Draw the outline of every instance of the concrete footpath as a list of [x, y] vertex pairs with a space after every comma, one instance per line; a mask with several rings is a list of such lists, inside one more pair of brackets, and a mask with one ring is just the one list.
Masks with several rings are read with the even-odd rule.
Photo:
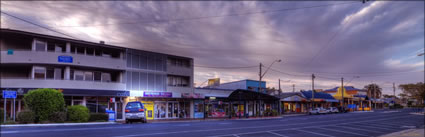
[[425, 132], [424, 128], [419, 128], [421, 129], [409, 129], [393, 133], [385, 135], [379, 136], [380, 137], [423, 137], [425, 136], [424, 133]]
[[59, 123], [43, 124], [15, 124], [5, 125], [1, 125], [2, 129], [4, 127], [39, 127], [56, 126], [68, 126], [85, 125], [96, 125], [113, 124], [119, 124], [116, 122], [90, 122], [86, 123]]

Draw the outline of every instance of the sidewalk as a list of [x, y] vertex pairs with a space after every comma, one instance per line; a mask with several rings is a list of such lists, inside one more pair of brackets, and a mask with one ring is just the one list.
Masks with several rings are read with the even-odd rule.
[[39, 127], [56, 126], [67, 126], [84, 125], [95, 125], [112, 124], [119, 124], [116, 122], [90, 122], [86, 123], [59, 123], [43, 124], [15, 124], [5, 125], [1, 125], [2, 129], [4, 127]]
[[421, 129], [409, 129], [398, 132], [393, 133], [385, 135], [379, 136], [382, 137], [424, 137], [424, 128], [419, 128]]

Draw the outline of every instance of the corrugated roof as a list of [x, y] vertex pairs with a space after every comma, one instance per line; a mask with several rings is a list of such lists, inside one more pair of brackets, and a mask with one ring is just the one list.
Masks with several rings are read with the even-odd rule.
[[[314, 94], [314, 98], [317, 99], [335, 99], [333, 96], [327, 93], [321, 92], [315, 92]], [[311, 90], [309, 91], [301, 91], [302, 94], [308, 99], [312, 98], [312, 92]]]
[[[356, 90], [359, 91], [364, 91], [362, 89], [358, 89], [353, 87], [354, 86], [344, 86], [345, 90], [348, 91]], [[331, 89], [324, 90], [324, 92], [329, 91], [338, 91], [336, 90], [340, 87], [339, 86]]]

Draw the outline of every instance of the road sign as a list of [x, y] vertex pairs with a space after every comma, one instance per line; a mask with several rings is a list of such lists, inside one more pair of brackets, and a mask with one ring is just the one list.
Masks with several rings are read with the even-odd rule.
[[17, 92], [15, 91], [10, 91], [4, 90], [3, 93], [3, 98], [16, 98], [17, 96]]

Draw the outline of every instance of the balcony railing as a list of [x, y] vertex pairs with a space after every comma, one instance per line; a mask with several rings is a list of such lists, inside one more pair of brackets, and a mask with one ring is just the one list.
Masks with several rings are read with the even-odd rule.
[[13, 78], [2, 78], [0, 82], [1, 82], [2, 87], [7, 88], [54, 88], [75, 89], [84, 89], [105, 90], [124, 90], [126, 87], [124, 83], [114, 82], [107, 82], [89, 81], [69, 80], [65, 80], [43, 79], [35, 79]]

